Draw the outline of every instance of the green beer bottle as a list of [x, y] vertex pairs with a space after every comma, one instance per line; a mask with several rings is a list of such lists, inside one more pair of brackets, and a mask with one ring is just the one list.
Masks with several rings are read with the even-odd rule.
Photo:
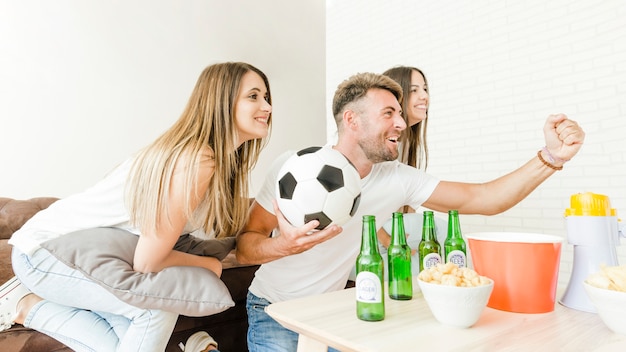
[[378, 321], [383, 320], [385, 316], [384, 299], [384, 287], [383, 283], [384, 273], [384, 266], [383, 261], [378, 249], [376, 233], [375, 217], [371, 215], [363, 215], [361, 249], [356, 261], [356, 281], [355, 286], [356, 290], [357, 316], [359, 319], [367, 321]]
[[432, 211], [423, 211], [423, 221], [422, 238], [418, 248], [420, 263], [420, 272], [425, 269], [435, 266], [440, 263], [442, 263], [441, 252], [441, 247], [437, 239], [434, 223], [434, 215]]
[[457, 210], [448, 210], [448, 230], [446, 239], [444, 243], [444, 252], [445, 262], [451, 262], [458, 265], [459, 268], [467, 267], [466, 252], [466, 244], [462, 237], [458, 212]]
[[388, 271], [389, 285], [388, 289], [390, 298], [398, 300], [411, 300], [412, 294], [411, 250], [406, 241], [406, 237], [404, 228], [403, 215], [401, 212], [394, 212], [392, 219], [391, 241], [388, 250]]

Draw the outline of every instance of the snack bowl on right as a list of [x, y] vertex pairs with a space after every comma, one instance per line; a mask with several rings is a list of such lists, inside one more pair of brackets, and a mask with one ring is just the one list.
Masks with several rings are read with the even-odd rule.
[[590, 284], [586, 281], [583, 281], [583, 285], [592, 303], [596, 308], [599, 316], [606, 326], [613, 332], [626, 335], [626, 292], [618, 291], [597, 287]]
[[486, 306], [494, 286], [493, 280], [489, 279], [487, 284], [472, 287], [454, 286], [424, 281], [418, 277], [418, 284], [426, 302], [436, 320], [445, 325], [463, 328], [468, 328], [475, 324], [479, 319]]

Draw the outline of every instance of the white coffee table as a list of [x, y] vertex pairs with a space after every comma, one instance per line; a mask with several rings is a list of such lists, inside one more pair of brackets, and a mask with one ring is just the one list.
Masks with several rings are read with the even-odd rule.
[[[299, 333], [298, 352], [326, 351], [328, 346], [344, 351], [372, 352], [393, 351], [543, 351], [626, 351], [626, 335], [615, 334], [605, 326], [597, 315], [568, 308], [556, 303], [554, 312], [538, 314], [521, 314], [486, 308], [478, 322], [472, 328], [464, 329], [444, 326], [434, 319], [418, 288], [411, 301], [397, 301], [386, 298], [386, 318], [379, 322], [367, 322], [357, 319], [354, 288], [271, 304], [266, 309], [267, 313], [284, 326]], [[564, 289], [559, 288], [557, 295], [557, 301]]]

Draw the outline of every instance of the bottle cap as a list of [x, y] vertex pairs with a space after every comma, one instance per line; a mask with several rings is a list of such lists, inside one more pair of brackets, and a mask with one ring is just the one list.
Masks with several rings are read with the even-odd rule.
[[570, 208], [565, 209], [565, 216], [616, 216], [616, 210], [611, 207], [609, 198], [605, 195], [588, 192], [571, 195], [570, 201]]

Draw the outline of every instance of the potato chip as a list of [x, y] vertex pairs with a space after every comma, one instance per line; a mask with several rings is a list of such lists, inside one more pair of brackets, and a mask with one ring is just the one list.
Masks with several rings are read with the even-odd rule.
[[595, 287], [617, 291], [626, 292], [626, 265], [618, 266], [611, 266], [601, 265], [600, 271], [589, 276], [586, 280], [587, 283]]
[[418, 275], [419, 279], [425, 282], [450, 286], [467, 287], [473, 287], [487, 285], [491, 282], [487, 277], [481, 276], [476, 272], [469, 268], [460, 268], [454, 263], [449, 262], [444, 264], [438, 264], [430, 268], [422, 270]]

